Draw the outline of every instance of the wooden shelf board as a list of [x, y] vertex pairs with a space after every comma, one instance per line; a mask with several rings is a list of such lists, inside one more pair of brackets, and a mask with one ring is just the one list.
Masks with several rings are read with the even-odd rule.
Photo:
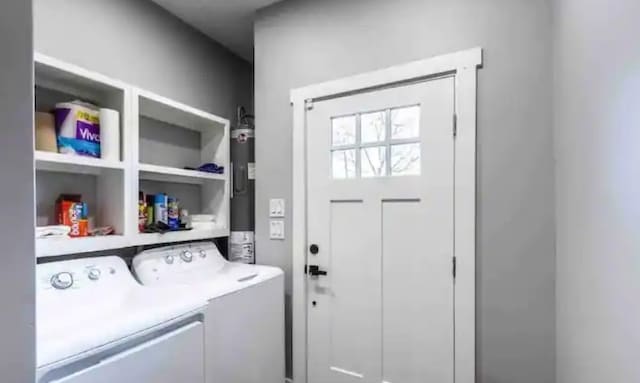
[[116, 169], [120, 170], [124, 169], [124, 162], [108, 161], [96, 158], [82, 156], [68, 155], [51, 152], [39, 151], [35, 151], [35, 158], [36, 170], [70, 173], [91, 174], [98, 175], [104, 169]]
[[125, 236], [121, 235], [110, 235], [108, 236], [87, 237], [77, 238], [72, 238], [68, 237], [62, 238], [44, 238], [36, 239], [36, 251], [37, 257], [46, 257], [99, 251], [115, 249], [127, 247], [129, 244]]
[[210, 230], [197, 230], [170, 232], [162, 234], [156, 233], [145, 234], [140, 232], [129, 237], [122, 235], [115, 235], [94, 237], [72, 238], [67, 237], [63, 238], [46, 238], [36, 239], [36, 255], [38, 258], [45, 257], [51, 257], [82, 253], [113, 250], [128, 247], [150, 245], [167, 243], [192, 241], [229, 236], [229, 229], [225, 228], [219, 228]]
[[174, 242], [191, 241], [212, 238], [216, 238], [229, 236], [229, 229], [225, 228], [217, 228], [219, 229], [205, 230], [197, 230], [170, 232], [162, 234], [156, 233], [139, 233], [135, 242], [139, 245], [148, 245]]
[[206, 181], [210, 181], [214, 180], [221, 181], [226, 181], [226, 174], [217, 174], [169, 167], [147, 164], [139, 164], [139, 178], [145, 180], [179, 183], [196, 184], [201, 184]]
[[137, 91], [139, 99], [139, 112], [141, 116], [165, 122], [172, 125], [188, 129], [204, 132], [213, 129], [223, 129], [229, 124], [228, 120], [161, 96], [140, 89]]

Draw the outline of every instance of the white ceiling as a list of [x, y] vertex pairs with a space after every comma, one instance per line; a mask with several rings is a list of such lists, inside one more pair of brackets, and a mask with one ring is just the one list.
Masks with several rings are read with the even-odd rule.
[[226, 47], [241, 57], [249, 61], [253, 61], [253, 23], [255, 11], [279, 1], [280, 0], [151, 0]]

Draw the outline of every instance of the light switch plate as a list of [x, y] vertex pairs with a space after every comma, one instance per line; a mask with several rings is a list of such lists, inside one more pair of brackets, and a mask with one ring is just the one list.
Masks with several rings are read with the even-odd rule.
[[281, 240], [285, 239], [285, 235], [284, 230], [285, 229], [283, 220], [270, 220], [270, 239], [276, 239]]
[[284, 217], [285, 217], [285, 200], [283, 199], [270, 199], [269, 206], [269, 216], [273, 218]]

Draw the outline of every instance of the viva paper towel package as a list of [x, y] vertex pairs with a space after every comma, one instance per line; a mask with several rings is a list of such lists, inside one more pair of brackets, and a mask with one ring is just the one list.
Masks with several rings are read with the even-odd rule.
[[100, 127], [99, 110], [93, 105], [77, 101], [62, 103], [56, 104], [55, 113], [55, 122], [57, 137], [58, 152], [66, 154], [74, 154], [99, 158], [101, 157], [100, 139]]

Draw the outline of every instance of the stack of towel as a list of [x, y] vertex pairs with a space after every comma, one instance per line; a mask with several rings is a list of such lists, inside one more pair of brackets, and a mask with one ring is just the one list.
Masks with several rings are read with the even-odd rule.
[[57, 238], [68, 237], [70, 232], [71, 228], [70, 226], [62, 225], [52, 225], [48, 226], [36, 227], [36, 238]]

